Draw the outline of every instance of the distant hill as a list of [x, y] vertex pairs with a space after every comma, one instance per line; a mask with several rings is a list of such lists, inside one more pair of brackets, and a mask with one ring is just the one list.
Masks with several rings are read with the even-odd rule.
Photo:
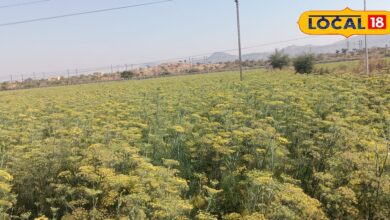
[[208, 62], [217, 63], [222, 62], [226, 62], [235, 61], [237, 58], [237, 56], [222, 52], [218, 52], [214, 53], [210, 56], [207, 58]]
[[[320, 54], [321, 53], [334, 53], [338, 50], [349, 47], [350, 50], [357, 49], [364, 46], [364, 36], [358, 36], [343, 40], [342, 40], [332, 44], [319, 46], [315, 45], [308, 45], [300, 46], [292, 45], [282, 49], [283, 52], [293, 57], [301, 54], [308, 53]], [[368, 38], [369, 42], [368, 43], [369, 47], [386, 47], [386, 45], [390, 45], [390, 35], [384, 35], [380, 36], [369, 36]], [[208, 57], [208, 61], [213, 63], [233, 61], [238, 59], [238, 56], [222, 52], [217, 52]], [[272, 52], [263, 52], [259, 53], [243, 54], [243, 60], [263, 60], [267, 59]], [[360, 45], [359, 41], [363, 41], [363, 45]]]
[[[310, 45], [300, 46], [290, 46], [283, 49], [283, 51], [291, 56], [298, 55], [304, 53], [308, 53], [310, 52], [315, 54], [324, 53], [333, 53], [337, 50], [340, 50], [344, 48], [349, 48], [350, 50], [355, 49], [359, 49], [360, 47], [364, 48], [364, 36], [356, 36], [358, 37], [353, 37], [349, 39], [342, 40], [332, 44], [321, 46]], [[368, 36], [368, 43], [369, 47], [385, 47], [386, 45], [390, 45], [390, 35], [385, 35], [381, 36]], [[359, 41], [363, 41], [363, 45], [359, 45]]]

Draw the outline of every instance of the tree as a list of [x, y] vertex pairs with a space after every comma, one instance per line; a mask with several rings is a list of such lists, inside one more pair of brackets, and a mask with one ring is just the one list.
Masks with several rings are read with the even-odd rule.
[[314, 67], [314, 56], [311, 54], [307, 54], [299, 56], [295, 59], [293, 64], [296, 72], [299, 73], [303, 74], [304, 73], [310, 73], [313, 71]]
[[7, 82], [4, 82], [0, 84], [0, 91], [5, 90], [7, 90], [8, 84]]
[[348, 49], [346, 48], [342, 48], [342, 51], [341, 49], [342, 54], [347, 55], [348, 51]]
[[121, 72], [121, 78], [124, 79], [131, 79], [134, 75], [135, 74], [131, 71], [125, 71]]
[[275, 51], [271, 56], [270, 54], [269, 61], [270, 65], [271, 63], [272, 68], [277, 69], [281, 69], [286, 66], [288, 65], [289, 61], [289, 57], [288, 55], [283, 53], [284, 52], [278, 52], [280, 51], [276, 50]]

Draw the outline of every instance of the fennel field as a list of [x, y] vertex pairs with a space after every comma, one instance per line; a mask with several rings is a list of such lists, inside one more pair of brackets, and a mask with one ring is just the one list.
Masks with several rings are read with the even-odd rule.
[[17, 216], [21, 219], [141, 219], [305, 219], [390, 219], [390, 167], [389, 150], [390, 128], [390, 75], [369, 77], [346, 75], [300, 75], [282, 71], [269, 73], [262, 70], [245, 72], [244, 82], [238, 82], [238, 73], [232, 72], [153, 79], [2, 92], [0, 96], [0, 220]]

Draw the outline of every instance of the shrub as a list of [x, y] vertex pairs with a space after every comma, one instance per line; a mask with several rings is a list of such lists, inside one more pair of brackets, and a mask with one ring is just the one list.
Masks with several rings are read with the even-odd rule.
[[131, 79], [134, 75], [135, 74], [131, 71], [122, 71], [124, 72], [120, 72], [122, 73], [120, 74], [122, 79]]
[[299, 73], [303, 74], [304, 73], [310, 73], [313, 71], [314, 67], [314, 56], [311, 54], [306, 54], [304, 55], [298, 56], [294, 61], [294, 67], [296, 72]]
[[189, 70], [188, 73], [198, 73], [201, 71], [199, 69], [193, 68]]
[[[377, 55], [373, 55], [372, 57], [371, 55], [369, 62], [369, 66], [370, 72], [381, 73], [386, 72], [390, 67], [389, 63], [384, 59], [381, 57]], [[364, 59], [360, 59], [357, 66], [355, 69], [355, 72], [362, 73], [364, 74], [366, 71], [366, 66], [365, 61]]]
[[381, 72], [388, 68], [388, 64], [385, 59], [377, 55], [375, 55], [370, 58], [370, 60], [369, 67], [371, 71], [380, 73]]
[[165, 71], [160, 74], [162, 76], [167, 76], [172, 75], [172, 73], [168, 71]]
[[286, 66], [288, 66], [289, 62], [289, 57], [288, 55], [278, 51], [279, 50], [275, 50], [275, 51], [271, 56], [270, 54], [269, 60], [268, 60], [273, 69], [281, 69]]

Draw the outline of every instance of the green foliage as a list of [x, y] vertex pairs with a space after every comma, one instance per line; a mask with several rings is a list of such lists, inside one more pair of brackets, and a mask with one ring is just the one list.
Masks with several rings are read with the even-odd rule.
[[293, 64], [296, 72], [301, 74], [308, 73], [308, 74], [312, 72], [314, 69], [314, 65], [315, 57], [311, 54], [307, 54], [299, 56], [298, 57], [294, 59]]
[[289, 56], [286, 54], [277, 50], [275, 50], [275, 52], [269, 56], [268, 62], [269, 62], [272, 67], [272, 68], [277, 69], [281, 69], [287, 66], [288, 66], [289, 62]]
[[135, 74], [131, 71], [124, 71], [120, 73], [121, 78], [124, 79], [131, 79]]

